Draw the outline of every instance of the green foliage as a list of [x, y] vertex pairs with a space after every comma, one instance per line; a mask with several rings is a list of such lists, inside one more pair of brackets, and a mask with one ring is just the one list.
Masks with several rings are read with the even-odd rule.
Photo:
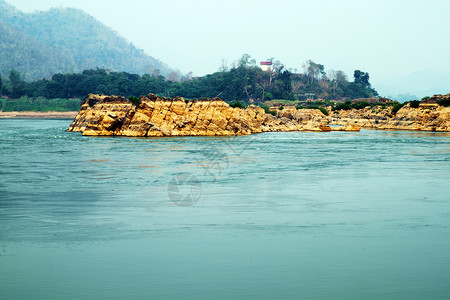
[[397, 102], [393, 102], [395, 103], [392, 106], [392, 111], [390, 112], [393, 112], [391, 113], [395, 115], [405, 104]]
[[275, 116], [276, 114], [276, 112], [274, 111], [270, 111], [270, 107], [268, 105], [262, 104], [258, 104], [259, 107], [263, 108], [266, 114], [270, 114]]
[[353, 108], [358, 109], [362, 109], [368, 106], [372, 106], [367, 102], [365, 101], [361, 101], [354, 103], [350, 106]]
[[137, 106], [140, 102], [140, 98], [132, 96], [128, 98], [133, 104], [133, 105]]
[[25, 94], [26, 90], [26, 85], [25, 81], [22, 80], [19, 72], [13, 69], [11, 69], [9, 75], [9, 84], [10, 88], [9, 95], [13, 98], [17, 98]]
[[323, 107], [319, 107], [318, 109], [325, 115], [328, 116], [329, 114], [328, 110]]
[[47, 99], [40, 97], [32, 98], [25, 96], [18, 99], [13, 100], [9, 99], [0, 99], [0, 109], [5, 112], [12, 111], [78, 111], [80, 108], [81, 100], [77, 99]]
[[413, 108], [418, 108], [420, 104], [420, 101], [418, 100], [411, 100], [413, 101], [409, 101], [410, 107]]
[[[125, 72], [111, 72], [104, 69], [91, 69], [85, 70], [81, 73], [54, 74], [50, 79], [43, 79], [27, 83], [22, 80], [18, 72], [12, 70], [10, 81], [6, 83], [8, 90], [4, 94], [12, 98], [18, 98], [22, 96], [35, 97], [42, 97], [50, 99], [57, 98], [83, 98], [90, 93], [113, 95], [119, 95], [129, 98], [153, 93], [168, 97], [179, 96], [190, 99], [206, 97], [210, 98], [219, 97], [228, 102], [241, 101], [243, 105], [262, 102], [269, 92], [276, 100], [266, 101], [265, 103], [270, 106], [283, 105], [295, 105], [299, 102], [294, 100], [294, 90], [298, 89], [296, 80], [303, 80], [301, 75], [296, 74], [295, 76], [288, 71], [282, 70], [282, 66], [278, 67], [277, 71], [264, 72], [259, 68], [251, 65], [235, 67], [227, 71], [218, 72], [201, 77], [175, 82], [167, 80], [162, 76], [157, 76], [146, 74], [142, 76]], [[340, 82], [340, 93], [367, 97], [372, 96], [377, 92], [366, 87], [352, 83], [345, 84]], [[328, 93], [328, 82], [326, 78], [322, 78], [320, 82], [314, 82], [311, 86], [315, 88], [318, 93], [323, 93], [331, 97]], [[333, 105], [332, 101], [322, 100], [313, 104], [306, 102], [302, 106], [313, 108]], [[362, 108], [367, 103], [360, 103]]]
[[448, 98], [446, 99], [438, 100], [437, 103], [442, 106], [446, 107], [450, 106], [450, 98]]
[[297, 101], [288, 100], [280, 99], [275, 99], [273, 100], [265, 101], [264, 104], [270, 107], [279, 105], [283, 105], [287, 106], [292, 105], [296, 105]]
[[231, 107], [236, 108], [236, 107], [241, 109], [245, 109], [247, 106], [241, 101], [238, 101], [230, 103], [230, 105]]
[[296, 108], [297, 109], [317, 109], [321, 111], [324, 115], [329, 115], [329, 114], [328, 110], [324, 107], [322, 106], [327, 106], [329, 105], [328, 101], [324, 102], [325, 101], [317, 101], [313, 102], [309, 102], [303, 103], [301, 105], [297, 105]]
[[284, 106], [280, 106], [279, 109], [280, 110], [284, 110]]
[[269, 113], [270, 109], [271, 108], [267, 105], [263, 104], [258, 104], [258, 106], [264, 109], [265, 113]]
[[429, 99], [431, 97], [427, 96], [425, 97], [424, 97], [420, 100], [424, 101]]
[[352, 101], [345, 101], [344, 103], [340, 103], [331, 109], [334, 111], [339, 110], [349, 110], [353, 108], [351, 102]]
[[370, 86], [369, 79], [369, 73], [360, 71], [361, 70], [355, 70], [354, 73], [354, 83], [369, 87]]

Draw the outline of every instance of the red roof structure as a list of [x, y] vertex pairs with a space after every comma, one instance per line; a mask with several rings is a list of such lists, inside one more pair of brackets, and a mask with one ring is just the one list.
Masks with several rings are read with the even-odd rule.
[[260, 64], [261, 65], [271, 66], [273, 63], [270, 61], [261, 61]]

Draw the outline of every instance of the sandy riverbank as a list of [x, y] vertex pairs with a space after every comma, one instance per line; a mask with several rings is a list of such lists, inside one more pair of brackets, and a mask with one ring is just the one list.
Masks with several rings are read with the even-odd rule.
[[28, 111], [18, 112], [17, 111], [11, 112], [4, 112], [0, 111], [0, 118], [63, 118], [74, 119], [75, 117], [78, 113], [77, 111], [59, 112], [55, 111], [43, 112]]

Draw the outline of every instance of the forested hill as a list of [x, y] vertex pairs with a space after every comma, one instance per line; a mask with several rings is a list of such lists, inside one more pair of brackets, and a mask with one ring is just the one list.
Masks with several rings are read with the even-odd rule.
[[65, 8], [53, 8], [47, 11], [28, 13], [23, 13], [4, 1], [0, 0], [0, 74], [6, 77], [12, 68], [22, 73], [27, 81], [51, 76], [56, 73], [80, 72], [86, 69], [97, 68], [109, 69], [113, 71], [122, 71], [139, 74], [159, 72], [162, 76], [170, 74], [173, 70], [160, 61], [146, 54], [120, 36], [115, 31], [99, 22], [93, 17], [79, 9]]

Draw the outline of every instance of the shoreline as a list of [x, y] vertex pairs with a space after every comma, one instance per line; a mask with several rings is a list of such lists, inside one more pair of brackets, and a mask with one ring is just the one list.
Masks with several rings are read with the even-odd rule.
[[78, 112], [79, 111], [63, 111], [65, 112], [53, 111], [42, 112], [32, 111], [18, 111], [4, 112], [0, 111], [0, 119], [3, 118], [50, 118], [59, 119], [57, 118], [64, 119], [73, 119], [77, 116]]

